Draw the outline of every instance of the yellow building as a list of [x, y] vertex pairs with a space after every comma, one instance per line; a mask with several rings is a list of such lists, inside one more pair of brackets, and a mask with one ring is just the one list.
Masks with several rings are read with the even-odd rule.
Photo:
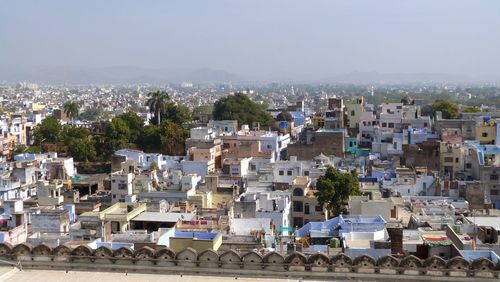
[[174, 231], [172, 235], [170, 236], [168, 246], [171, 249], [176, 252], [183, 250], [189, 247], [195, 249], [199, 253], [206, 250], [210, 250], [217, 251], [222, 243], [222, 234], [218, 232], [194, 232]]
[[322, 221], [326, 220], [328, 214], [324, 207], [319, 204], [315, 195], [316, 190], [310, 188], [311, 180], [308, 176], [297, 176], [293, 181], [291, 191], [292, 189], [292, 211], [291, 215], [292, 219], [292, 226], [297, 227], [301, 227], [309, 222], [314, 221]]
[[347, 120], [346, 120], [348, 127], [349, 128], [353, 129], [354, 128], [358, 128], [360, 123], [361, 115], [364, 110], [364, 98], [362, 97], [354, 97], [353, 99], [346, 102], [345, 107], [345, 111], [347, 116]]
[[496, 133], [496, 128], [497, 128], [495, 123], [493, 119], [488, 121], [481, 121], [477, 122], [476, 127], [476, 137], [475, 139], [479, 141], [481, 145], [494, 144], [495, 144], [497, 132]]
[[111, 222], [111, 230], [113, 233], [122, 232], [128, 230], [130, 224], [130, 220], [146, 210], [146, 203], [134, 204], [130, 204], [119, 202], [100, 212], [99, 213], [99, 217], [101, 221]]
[[460, 172], [463, 168], [463, 157], [462, 148], [461, 144], [455, 144], [444, 142], [440, 142], [440, 175], [454, 179], [455, 175]]
[[38, 103], [32, 103], [31, 106], [32, 111], [40, 111], [44, 109], [45, 109], [45, 105]]
[[313, 116], [312, 121], [313, 127], [315, 130], [320, 128], [324, 128], [325, 124], [325, 117], [323, 115], [317, 114]]

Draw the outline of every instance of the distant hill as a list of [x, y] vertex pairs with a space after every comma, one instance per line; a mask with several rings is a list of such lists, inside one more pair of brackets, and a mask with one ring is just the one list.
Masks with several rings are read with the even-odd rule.
[[353, 72], [329, 77], [320, 80], [323, 82], [340, 83], [353, 83], [357, 84], [364, 83], [387, 84], [408, 83], [440, 83], [444, 82], [453, 83], [476, 82], [488, 81], [490, 79], [479, 79], [463, 75], [458, 75], [435, 73], [389, 73], [367, 72]]
[[171, 69], [167, 68], [155, 69], [151, 69], [125, 66], [121, 67], [111, 67], [95, 68], [62, 66], [58, 67], [46, 67], [38, 66], [34, 67], [7, 65], [0, 65], [0, 81], [4, 80], [9, 82], [28, 81], [53, 84], [71, 83], [75, 84], [122, 83], [170, 83], [191, 82], [195, 83], [216, 82], [238, 82], [243, 80], [242, 76], [221, 70], [207, 69]]
[[495, 76], [481, 77], [434, 73], [395, 73], [361, 72], [357, 71], [343, 74], [319, 77], [310, 73], [302, 74], [291, 72], [275, 72], [267, 74], [251, 75], [244, 76], [222, 70], [206, 68], [193, 69], [177, 68], [160, 68], [156, 69], [127, 66], [93, 68], [85, 67], [63, 66], [54, 67], [37, 66], [0, 65], [0, 81], [5, 81], [13, 83], [21, 81], [27, 81], [51, 84], [61, 84], [65, 83], [80, 84], [100, 84], [113, 83], [117, 84], [136, 83], [179, 83], [183, 82], [202, 83], [274, 82], [313, 83], [333, 83], [371, 84], [438, 83], [500, 82], [500, 77]]

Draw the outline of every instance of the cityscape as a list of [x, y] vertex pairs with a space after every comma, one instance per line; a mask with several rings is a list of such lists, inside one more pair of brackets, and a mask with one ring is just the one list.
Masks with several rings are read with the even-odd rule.
[[[500, 38], [484, 35], [500, 22], [500, 5], [489, 1], [464, 1], [462, 7], [453, 1], [409, 1], [405, 4], [384, 0], [377, 4], [360, 1], [330, 1], [282, 3], [207, 3], [193, 2], [201, 11], [189, 10], [186, 3], [91, 2], [88, 7], [78, 3], [45, 3], [26, 1], [6, 5], [11, 9], [0, 11], [0, 40], [7, 42], [0, 51], [0, 281], [114, 281], [118, 279], [134, 281], [261, 281], [404, 281], [498, 281], [500, 277], [500, 60]], [[380, 38], [401, 32], [394, 22], [401, 23], [409, 30], [399, 36], [411, 44], [410, 36], [419, 38], [421, 44], [411, 57], [402, 52], [395, 41], [387, 41], [388, 47], [357, 45], [358, 41], [332, 27], [336, 43], [331, 45], [324, 25], [353, 23], [346, 31], [386, 27]], [[435, 49], [456, 39], [436, 40], [434, 32], [442, 32], [447, 20], [453, 23], [445, 33], [477, 38], [444, 53], [422, 52], [431, 40]], [[455, 7], [459, 16], [471, 12], [477, 21], [468, 29], [460, 30], [461, 19], [443, 19], [440, 12]], [[278, 43], [313, 39], [353, 58], [349, 60], [329, 54], [326, 49], [297, 43], [285, 48]], [[16, 16], [44, 13], [49, 17], [60, 13], [67, 26], [50, 17], [37, 26], [32, 19], [22, 25]], [[373, 22], [355, 21], [373, 10], [388, 18]], [[373, 55], [373, 69], [365, 66], [365, 51]], [[310, 20], [299, 28], [295, 20], [299, 14]], [[437, 28], [422, 36], [428, 20]], [[339, 16], [358, 8], [360, 16]], [[398, 8], [404, 13], [396, 16], [389, 8]], [[248, 44], [230, 43], [247, 37]], [[150, 35], [160, 29], [164, 38]], [[263, 11], [259, 19], [247, 15]], [[129, 43], [133, 36], [143, 44]], [[31, 41], [44, 37], [37, 47]], [[61, 39], [75, 42], [60, 44]], [[290, 53], [297, 61], [288, 61]]]

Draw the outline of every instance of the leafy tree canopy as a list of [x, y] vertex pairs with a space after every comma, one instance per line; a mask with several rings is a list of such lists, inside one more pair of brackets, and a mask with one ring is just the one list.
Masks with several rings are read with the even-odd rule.
[[39, 145], [41, 141], [54, 143], [60, 140], [59, 139], [62, 127], [59, 121], [56, 117], [52, 116], [48, 116], [38, 125], [34, 128], [35, 143]]
[[191, 121], [192, 118], [190, 110], [186, 106], [180, 105], [176, 105], [175, 103], [171, 102], [166, 104], [165, 110], [162, 114], [162, 119], [165, 119], [173, 122], [177, 124], [180, 124]]
[[481, 112], [480, 108], [476, 107], [470, 107], [466, 109], [463, 111], [466, 113], [477, 113]]
[[122, 119], [129, 129], [130, 133], [130, 138], [129, 143], [136, 143], [141, 134], [141, 132], [144, 126], [144, 122], [135, 112], [129, 111], [127, 112], [122, 114], [116, 117], [115, 119]]
[[264, 108], [251, 100], [248, 96], [242, 93], [236, 93], [236, 94], [227, 96], [218, 100], [215, 104], [213, 114], [215, 120], [238, 120], [238, 125], [247, 124], [251, 125], [254, 122], [260, 122], [262, 126], [271, 124], [274, 120], [270, 114], [266, 112]]
[[64, 103], [63, 108], [64, 112], [67, 116], [73, 120], [73, 119], [78, 117], [79, 113], [80, 104], [78, 102], [74, 101], [68, 101]]
[[457, 119], [459, 111], [458, 106], [454, 103], [448, 100], [437, 99], [431, 106], [432, 108], [432, 113], [434, 117], [436, 115], [434, 114], [438, 111], [442, 112], [442, 117], [445, 119]]
[[331, 167], [326, 170], [325, 175], [320, 176], [317, 182], [317, 189], [316, 196], [320, 204], [325, 206], [330, 211], [332, 216], [336, 216], [344, 211], [344, 204], [351, 195], [361, 195], [356, 171], [354, 170], [349, 173], [342, 173]]
[[162, 91], [158, 90], [156, 91], [148, 93], [149, 97], [149, 98], [146, 103], [151, 113], [153, 113], [156, 121], [156, 124], [160, 124], [162, 115], [165, 111], [168, 103], [170, 102], [170, 98], [169, 94], [165, 91]]
[[280, 113], [279, 113], [276, 118], [277, 121], [285, 121], [289, 122], [293, 121], [293, 117], [288, 111], [284, 111]]
[[198, 120], [199, 120], [201, 115], [213, 114], [212, 113], [214, 109], [214, 106], [210, 104], [206, 104], [198, 107], [194, 108], [192, 113], [193, 119]]

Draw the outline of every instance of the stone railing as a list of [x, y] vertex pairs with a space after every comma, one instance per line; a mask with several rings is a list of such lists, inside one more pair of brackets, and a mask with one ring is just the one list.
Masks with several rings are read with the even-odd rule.
[[461, 257], [456, 257], [449, 260], [444, 260], [439, 257], [431, 257], [425, 261], [413, 256], [408, 256], [401, 259], [391, 256], [385, 256], [376, 260], [366, 254], [356, 258], [351, 258], [343, 254], [330, 257], [322, 253], [307, 256], [301, 253], [295, 253], [285, 256], [272, 252], [262, 256], [254, 251], [241, 254], [232, 250], [219, 254], [211, 250], [207, 250], [199, 253], [189, 247], [177, 253], [167, 248], [162, 248], [157, 250], [147, 247], [134, 250], [123, 247], [114, 251], [106, 247], [100, 247], [94, 250], [85, 245], [72, 248], [62, 245], [52, 249], [45, 245], [32, 246], [28, 244], [21, 244], [14, 246], [7, 244], [0, 244], [0, 260], [18, 264], [21, 268], [38, 269], [102, 271], [178, 274], [228, 275], [254, 277], [311, 278], [318, 279], [347, 278], [378, 280], [394, 279], [403, 280], [438, 280], [446, 277], [446, 281], [470, 281], [474, 276], [473, 281], [496, 279], [500, 278], [500, 263], [496, 264], [486, 258], [480, 258], [470, 262]]

